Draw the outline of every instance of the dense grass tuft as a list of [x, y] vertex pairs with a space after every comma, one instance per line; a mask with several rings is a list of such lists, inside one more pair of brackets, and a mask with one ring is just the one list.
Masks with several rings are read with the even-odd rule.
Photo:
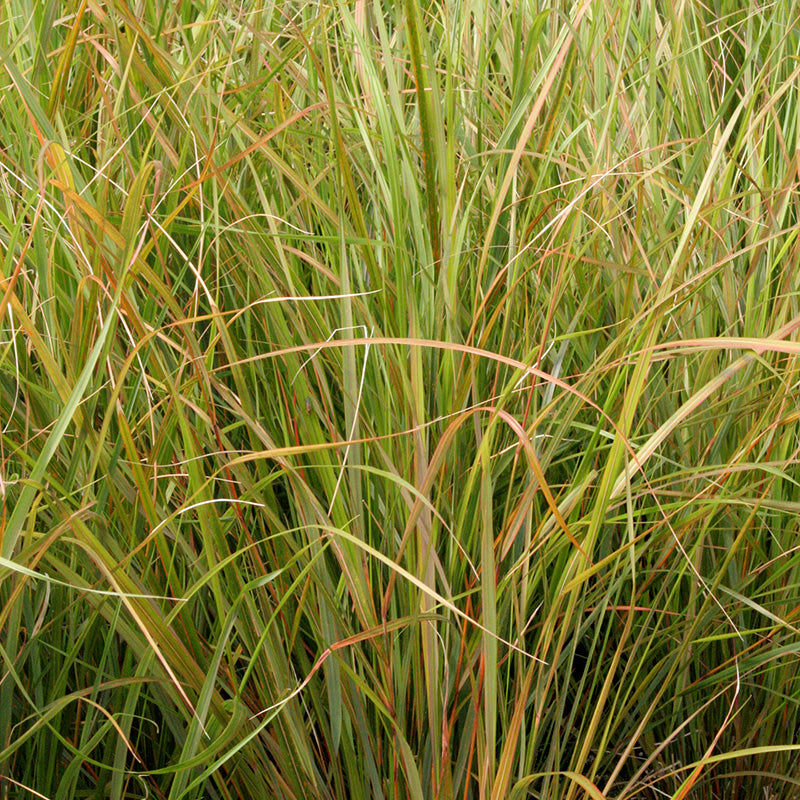
[[800, 189], [800, 3], [567, 3], [380, 3], [39, 2], [8, 0], [0, 6], [0, 495], [0, 797], [225, 799], [658, 800], [776, 800], [800, 792], [800, 413]]

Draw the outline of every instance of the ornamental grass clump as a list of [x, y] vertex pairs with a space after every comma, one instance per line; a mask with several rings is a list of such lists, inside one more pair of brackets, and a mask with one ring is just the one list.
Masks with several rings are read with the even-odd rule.
[[0, 9], [0, 430], [0, 797], [451, 800], [789, 799], [800, 787], [799, 341], [800, 4], [557, 2], [544, 9], [505, 3], [156, 3], [7, 1]]

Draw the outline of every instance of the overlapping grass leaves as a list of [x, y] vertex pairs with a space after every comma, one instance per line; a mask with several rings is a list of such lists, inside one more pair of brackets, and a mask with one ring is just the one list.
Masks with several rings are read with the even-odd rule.
[[0, 475], [2, 493], [0, 771], [3, 796], [414, 798], [788, 796], [797, 784], [798, 412], [798, 9], [793, 5], [654, 8], [633, 2], [558, 4], [541, 12], [497, 4], [218, 5], [34, 4], [17, 1], [0, 10], [3, 103], [0, 107], [0, 238], [3, 253]]

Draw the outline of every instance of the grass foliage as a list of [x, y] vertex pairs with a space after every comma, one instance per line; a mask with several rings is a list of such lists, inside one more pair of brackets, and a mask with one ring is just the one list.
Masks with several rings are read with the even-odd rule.
[[235, 798], [416, 800], [774, 798], [796, 796], [800, 786], [800, 472], [800, 283], [800, 6], [795, 2], [555, 2], [546, 8], [503, 1], [201, 2], [8, 0], [0, 6], [0, 491], [0, 797], [49, 798]]

